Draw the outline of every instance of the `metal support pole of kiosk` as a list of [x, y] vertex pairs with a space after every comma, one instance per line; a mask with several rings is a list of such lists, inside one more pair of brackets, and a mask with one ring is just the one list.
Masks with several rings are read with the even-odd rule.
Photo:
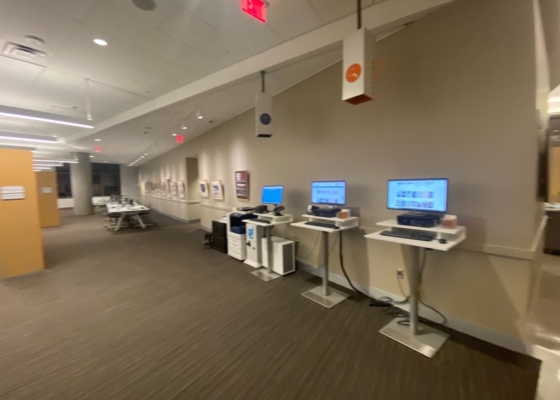
[[[324, 231], [322, 232], [323, 244], [323, 253], [324, 267], [323, 265], [324, 272], [322, 286], [317, 287], [302, 294], [304, 296], [322, 305], [327, 308], [331, 308], [348, 298], [350, 295], [332, 288], [329, 285], [329, 232]], [[341, 235], [338, 240], [342, 240]], [[342, 233], [338, 232], [339, 236]]]
[[380, 330], [381, 333], [418, 352], [428, 357], [432, 358], [445, 342], [449, 336], [444, 333], [418, 322], [419, 298], [419, 291], [423, 267], [426, 255], [426, 249], [422, 247], [411, 246], [411, 256], [410, 263], [408, 267], [408, 277], [410, 296], [409, 326], [399, 324], [399, 319], [397, 318]]

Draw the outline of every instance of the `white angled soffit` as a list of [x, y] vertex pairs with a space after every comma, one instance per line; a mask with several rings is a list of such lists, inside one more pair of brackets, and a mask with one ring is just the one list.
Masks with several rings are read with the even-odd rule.
[[[76, 141], [111, 128], [142, 116], [208, 92], [239, 81], [265, 70], [293, 62], [334, 45], [339, 44], [346, 35], [356, 29], [356, 15], [353, 14], [300, 36], [238, 63], [174, 90], [122, 113], [97, 124], [94, 129], [83, 130], [66, 138], [69, 143]], [[421, 18], [437, 9], [455, 0], [387, 0], [367, 8], [362, 11], [363, 26], [370, 30], [375, 34], [385, 32]]]

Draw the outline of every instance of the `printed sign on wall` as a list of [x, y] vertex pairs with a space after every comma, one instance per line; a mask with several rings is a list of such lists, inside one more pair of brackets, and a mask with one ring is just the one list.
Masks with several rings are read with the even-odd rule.
[[6, 186], [1, 188], [1, 196], [2, 200], [18, 200], [25, 199], [25, 188], [22, 186]]
[[236, 195], [237, 199], [244, 200], [249, 200], [249, 195], [250, 191], [249, 184], [249, 171], [235, 171], [235, 175]]

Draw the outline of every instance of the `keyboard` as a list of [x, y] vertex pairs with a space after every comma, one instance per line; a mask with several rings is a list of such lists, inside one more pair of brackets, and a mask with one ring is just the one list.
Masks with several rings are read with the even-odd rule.
[[258, 222], [259, 223], [270, 224], [271, 222], [270, 220], [260, 219], [251, 219], [250, 221]]
[[305, 225], [308, 225], [320, 227], [331, 229], [340, 229], [339, 227], [334, 224], [330, 223], [312, 222], [306, 222]]
[[385, 231], [379, 233], [384, 236], [388, 236], [401, 238], [408, 239], [423, 241], [431, 241], [435, 239], [436, 235], [431, 233], [419, 231], [413, 231], [407, 232], [401, 231], [397, 232], [393, 231]]

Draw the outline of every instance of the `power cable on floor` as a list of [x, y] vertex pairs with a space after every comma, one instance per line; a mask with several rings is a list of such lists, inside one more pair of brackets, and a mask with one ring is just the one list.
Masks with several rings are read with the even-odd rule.
[[[440, 312], [434, 308], [428, 305], [422, 301], [420, 295], [420, 290], [418, 294], [419, 298], [419, 302], [431, 310], [436, 313], [441, 317], [443, 321], [438, 324], [443, 325], [447, 325], [447, 318]], [[425, 253], [420, 263], [419, 284], [421, 284], [422, 280], [423, 272], [425, 268], [427, 257], [427, 253]], [[405, 315], [406, 318], [398, 321], [399, 325], [410, 326], [410, 319]], [[399, 289], [404, 296], [405, 294], [401, 286], [400, 280], [397, 279]], [[411, 296], [408, 294], [407, 299]]]
[[358, 293], [371, 301], [370, 306], [391, 307], [393, 300], [387, 297], [378, 299], [363, 292], [359, 290], [354, 286], [349, 277], [346, 271], [344, 266], [343, 247], [343, 231], [340, 231], [339, 236], [339, 253], [340, 265], [344, 275], [350, 287]]

